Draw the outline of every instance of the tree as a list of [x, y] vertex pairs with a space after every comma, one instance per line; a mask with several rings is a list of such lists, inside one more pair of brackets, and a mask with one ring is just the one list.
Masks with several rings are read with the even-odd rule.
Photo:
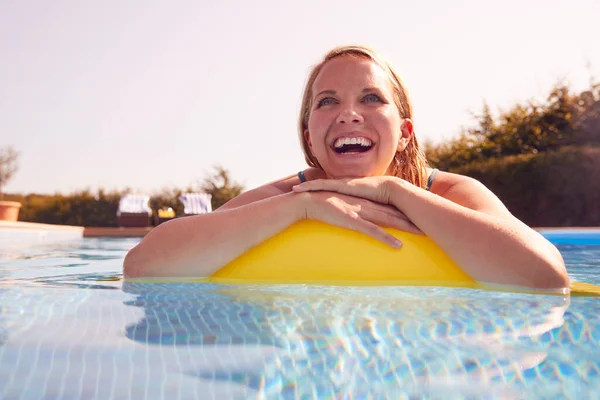
[[530, 101], [522, 104], [517, 104], [508, 110], [501, 112], [498, 118], [493, 118], [488, 105], [484, 104], [482, 114], [474, 115], [477, 125], [464, 130], [454, 140], [436, 145], [428, 144], [425, 148], [426, 154], [431, 164], [438, 168], [451, 171], [473, 162], [480, 162], [491, 159], [514, 155], [542, 153], [548, 151], [555, 151], [565, 146], [576, 145], [600, 145], [600, 85], [595, 85], [580, 93], [572, 92], [568, 86], [559, 83], [553, 87], [545, 102]]
[[244, 187], [238, 183], [232, 181], [227, 170], [221, 166], [214, 166], [214, 174], [204, 179], [203, 183], [200, 186], [204, 192], [212, 195], [212, 202], [211, 200], [213, 211], [228, 201], [239, 195], [244, 189]]
[[17, 162], [19, 154], [13, 147], [9, 146], [4, 148], [0, 149], [0, 199], [3, 199], [3, 194], [2, 189], [6, 184], [12, 177], [16, 172], [18, 168]]

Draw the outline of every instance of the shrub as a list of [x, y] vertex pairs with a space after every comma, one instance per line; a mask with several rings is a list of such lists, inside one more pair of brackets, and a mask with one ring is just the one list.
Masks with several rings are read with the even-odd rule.
[[490, 159], [450, 169], [450, 171], [470, 176], [482, 182], [500, 198], [514, 215], [530, 226], [600, 226], [600, 146], [588, 147], [570, 146], [559, 149], [536, 154], [524, 154]]

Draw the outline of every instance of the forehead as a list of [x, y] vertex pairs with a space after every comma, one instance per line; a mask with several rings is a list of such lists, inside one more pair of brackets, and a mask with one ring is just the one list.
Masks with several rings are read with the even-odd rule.
[[347, 56], [341, 56], [326, 62], [317, 76], [312, 86], [312, 93], [316, 94], [324, 90], [328, 90], [341, 91], [345, 89], [354, 89], [361, 90], [365, 88], [378, 88], [384, 91], [391, 91], [392, 89], [390, 80], [387, 74], [381, 67], [371, 60], [366, 58], [358, 58]]

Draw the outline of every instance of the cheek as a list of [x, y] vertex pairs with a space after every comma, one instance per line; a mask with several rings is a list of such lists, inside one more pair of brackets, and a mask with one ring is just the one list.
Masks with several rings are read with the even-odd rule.
[[308, 129], [310, 133], [310, 137], [314, 139], [323, 137], [326, 133], [327, 129], [327, 122], [323, 115], [319, 114], [317, 115], [313, 115], [309, 118], [308, 125]]
[[384, 133], [386, 137], [390, 137], [395, 138], [400, 136], [401, 127], [399, 119], [394, 116], [387, 113], [381, 113], [376, 115], [374, 119], [374, 123], [377, 127], [377, 129], [380, 133]]
[[401, 119], [396, 109], [389, 107], [391, 108], [386, 108], [384, 112], [383, 110], [381, 113], [382, 118], [385, 118], [388, 124], [393, 125], [397, 125], [399, 128]]
[[309, 129], [310, 127], [317, 128], [321, 123], [322, 117], [322, 113], [311, 113], [311, 114], [308, 121]]
[[387, 125], [389, 130], [393, 131], [394, 134], [399, 135], [401, 134], [401, 119], [397, 113], [398, 112], [392, 111], [390, 111], [385, 113], [386, 114], [381, 117], [386, 121], [382, 122]]

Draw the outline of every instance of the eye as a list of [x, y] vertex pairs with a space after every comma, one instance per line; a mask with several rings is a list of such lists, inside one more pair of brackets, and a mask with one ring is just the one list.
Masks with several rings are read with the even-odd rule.
[[381, 98], [378, 95], [374, 94], [369, 94], [365, 96], [364, 95], [363, 100], [365, 102], [381, 102]]
[[325, 97], [320, 100], [319, 101], [317, 104], [317, 108], [328, 105], [333, 104], [335, 100], [333, 98], [329, 97]]

